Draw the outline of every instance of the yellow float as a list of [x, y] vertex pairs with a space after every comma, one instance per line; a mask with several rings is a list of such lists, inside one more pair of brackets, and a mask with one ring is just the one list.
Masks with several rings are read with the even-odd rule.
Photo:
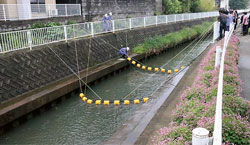
[[93, 100], [89, 99], [87, 101], [88, 104], [92, 104], [93, 102]]
[[177, 72], [180, 70], [176, 69], [173, 71]]
[[114, 105], [120, 105], [120, 101], [119, 100], [115, 100], [114, 103]]
[[142, 66], [142, 69], [145, 70], [146, 68], [146, 66]]
[[159, 68], [157, 68], [153, 69], [157, 72], [159, 71]]
[[147, 97], [145, 98], [143, 98], [144, 103], [145, 103], [150, 99]]
[[87, 101], [87, 97], [83, 97], [82, 99], [84, 102]]
[[124, 105], [129, 105], [130, 103], [130, 101], [128, 100], [124, 100]]
[[141, 64], [137, 64], [137, 67], [140, 68], [141, 66]]
[[152, 67], [148, 67], [148, 71], [152, 71]]
[[96, 105], [101, 105], [101, 100], [97, 100], [95, 101]]
[[132, 61], [132, 64], [135, 65], [137, 63], [134, 61]]
[[108, 100], [104, 100], [104, 105], [109, 105], [110, 103], [110, 101]]
[[170, 70], [168, 70], [168, 74], [171, 74], [173, 72]]
[[135, 101], [134, 99], [134, 104], [139, 104], [140, 102], [140, 100], [136, 99]]
[[83, 98], [85, 95], [82, 93], [80, 93], [80, 98]]
[[160, 71], [164, 73], [165, 71], [165, 69], [160, 69], [162, 70]]

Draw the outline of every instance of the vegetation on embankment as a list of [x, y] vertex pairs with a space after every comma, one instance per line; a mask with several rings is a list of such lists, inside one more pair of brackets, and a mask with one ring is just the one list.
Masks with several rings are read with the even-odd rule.
[[163, 0], [162, 7], [163, 5], [163, 13], [166, 14], [186, 13], [195, 12], [200, 12], [211, 11], [216, 10], [216, 6], [213, 4], [215, 4], [215, 0]]
[[212, 24], [212, 22], [205, 22], [200, 25], [197, 25], [190, 28], [185, 28], [179, 31], [169, 33], [163, 36], [157, 36], [150, 39], [145, 40], [144, 43], [139, 45], [132, 49], [133, 52], [136, 53], [140, 54], [145, 53], [150, 53], [150, 52], [159, 50], [167, 47], [171, 47], [181, 43], [185, 40], [190, 40], [194, 37], [200, 35], [206, 31], [208, 30], [208, 29]]
[[[216, 102], [218, 79], [219, 68], [214, 69], [215, 55], [216, 45], [210, 49], [207, 55], [203, 60], [199, 67], [198, 74], [191, 88], [189, 88], [183, 93], [181, 97], [181, 102], [177, 106], [176, 110], [173, 114], [173, 120], [168, 127], [163, 128], [158, 131], [158, 136], [154, 136], [153, 142], [156, 144], [167, 144], [174, 145], [191, 144], [192, 136], [192, 130], [197, 127], [202, 127], [208, 129], [211, 137], [214, 129], [214, 119], [216, 106]], [[238, 67], [237, 66], [239, 57], [238, 48], [239, 40], [233, 35], [227, 50], [225, 61], [224, 79], [223, 100], [223, 135], [223, 144], [229, 145], [230, 144], [245, 145], [250, 144], [250, 131], [250, 101], [245, 100], [240, 97], [241, 85], [241, 81], [239, 77]]]

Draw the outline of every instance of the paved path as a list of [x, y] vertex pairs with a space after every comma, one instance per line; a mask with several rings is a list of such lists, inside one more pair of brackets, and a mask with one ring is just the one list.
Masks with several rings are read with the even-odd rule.
[[240, 40], [239, 53], [240, 53], [239, 66], [239, 71], [240, 77], [243, 82], [243, 87], [242, 85], [243, 90], [242, 93], [242, 97], [248, 100], [250, 100], [250, 35], [244, 36], [242, 36], [238, 35]]

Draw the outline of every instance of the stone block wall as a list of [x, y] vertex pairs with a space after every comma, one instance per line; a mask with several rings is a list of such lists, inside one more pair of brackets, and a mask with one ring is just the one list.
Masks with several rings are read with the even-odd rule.
[[[72, 74], [70, 70], [66, 67], [46, 45], [42, 46], [36, 47], [31, 51], [28, 49], [21, 50], [0, 55], [0, 103], [11, 99], [34, 89], [39, 88], [66, 77]], [[129, 31], [124, 31], [96, 36], [92, 38], [80, 38], [75, 41], [63, 42], [48, 45], [52, 49], [77, 73], [76, 56], [75, 44], [77, 49], [80, 71], [86, 68], [88, 60], [88, 52], [90, 48], [90, 66], [93, 66], [102, 62], [118, 57], [118, 50], [115, 49], [121, 49], [121, 45], [126, 46], [126, 41], [128, 46], [132, 48], [137, 45], [144, 42], [144, 40], [157, 35], [163, 35], [173, 31], [177, 31], [183, 28], [202, 23], [204, 20], [197, 20], [193, 21], [180, 22], [166, 25], [161, 25], [144, 28], [136, 29]], [[210, 20], [212, 19], [205, 19]]]
[[[156, 9], [156, 2], [161, 3], [162, 0], [82, 0], [82, 12], [87, 21], [94, 20], [101, 20], [104, 14], [111, 12], [113, 13], [113, 18], [117, 19], [118, 18], [135, 17], [146, 16], [150, 15], [150, 16], [154, 15], [154, 13]], [[161, 9], [158, 4], [158, 10]]]

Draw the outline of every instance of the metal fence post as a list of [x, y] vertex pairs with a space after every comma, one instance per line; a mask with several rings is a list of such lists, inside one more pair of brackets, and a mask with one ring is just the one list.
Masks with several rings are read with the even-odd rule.
[[66, 3], [65, 5], [65, 12], [66, 16], [68, 16], [67, 7]]
[[113, 34], [115, 31], [115, 22], [116, 21], [112, 20], [112, 26]]
[[27, 33], [28, 42], [30, 49], [31, 51], [32, 49], [32, 41], [31, 30], [28, 30]]
[[67, 43], [67, 30], [65, 24], [64, 26], [64, 32], [65, 40]]
[[146, 27], [146, 18], [144, 16], [144, 27]]
[[129, 22], [129, 27], [131, 31], [132, 28], [132, 19], [130, 17]]
[[50, 5], [48, 5], [48, 17], [51, 17], [51, 12]]
[[3, 11], [4, 19], [6, 22], [6, 14], [5, 9], [5, 5], [3, 3], [2, 7], [3, 5]]
[[216, 46], [216, 52], [215, 65], [215, 70], [217, 66], [219, 66], [221, 58], [222, 49], [221, 46]]
[[158, 24], [158, 17], [156, 15], [156, 27]]
[[92, 38], [94, 35], [94, 31], [93, 22], [91, 22], [91, 32]]

